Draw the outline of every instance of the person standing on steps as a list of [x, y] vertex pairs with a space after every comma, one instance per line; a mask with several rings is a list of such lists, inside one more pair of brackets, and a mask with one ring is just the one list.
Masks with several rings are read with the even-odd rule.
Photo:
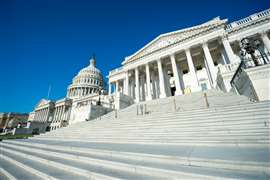
[[174, 96], [175, 94], [176, 88], [175, 84], [175, 80], [172, 72], [170, 71], [168, 71], [168, 74], [170, 77], [169, 81], [170, 85], [171, 95]]

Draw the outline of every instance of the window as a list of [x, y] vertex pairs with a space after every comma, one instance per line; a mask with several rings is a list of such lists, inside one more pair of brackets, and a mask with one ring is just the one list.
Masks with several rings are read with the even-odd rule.
[[206, 91], [207, 89], [207, 84], [206, 83], [202, 83], [201, 86], [202, 91]]
[[188, 70], [186, 69], [182, 71], [184, 73], [182, 74], [187, 74], [188, 72]]
[[196, 70], [202, 70], [202, 66], [200, 65], [196, 67]]

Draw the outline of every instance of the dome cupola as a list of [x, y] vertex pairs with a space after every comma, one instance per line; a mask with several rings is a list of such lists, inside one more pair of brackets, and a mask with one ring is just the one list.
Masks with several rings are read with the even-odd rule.
[[99, 90], [103, 89], [103, 77], [100, 70], [96, 68], [96, 59], [94, 54], [90, 60], [90, 64], [86, 67], [80, 70], [78, 74], [74, 77], [71, 85], [69, 85], [67, 92], [67, 97], [72, 98], [76, 98], [85, 96], [93, 94], [98, 94]]

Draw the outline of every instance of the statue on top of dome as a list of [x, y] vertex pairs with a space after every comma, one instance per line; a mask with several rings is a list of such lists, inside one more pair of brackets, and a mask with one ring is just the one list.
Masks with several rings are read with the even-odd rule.
[[96, 65], [96, 58], [94, 53], [93, 52], [92, 58], [90, 60], [90, 66], [91, 66], [95, 67]]

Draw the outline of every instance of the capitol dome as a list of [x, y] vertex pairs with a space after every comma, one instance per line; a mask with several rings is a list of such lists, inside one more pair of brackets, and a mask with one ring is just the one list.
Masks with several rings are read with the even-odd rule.
[[103, 78], [101, 73], [100, 70], [95, 67], [96, 65], [96, 60], [94, 56], [90, 59], [90, 63], [89, 66], [86, 67], [79, 71], [79, 73], [74, 77], [71, 85], [69, 85], [67, 92], [67, 97], [72, 98], [74, 98], [86, 96], [92, 94], [98, 94], [99, 90], [103, 89]]

